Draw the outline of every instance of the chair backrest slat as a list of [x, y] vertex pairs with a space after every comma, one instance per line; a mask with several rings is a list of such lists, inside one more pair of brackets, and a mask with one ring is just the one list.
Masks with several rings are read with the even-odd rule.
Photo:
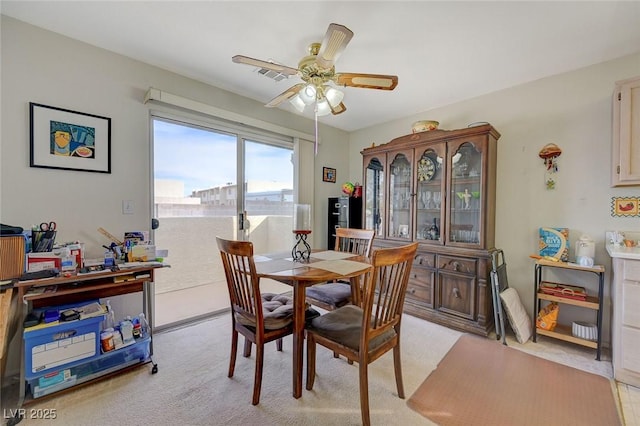
[[348, 252], [368, 257], [370, 256], [373, 241], [375, 233], [373, 230], [349, 228], [336, 228], [336, 235], [335, 250], [338, 251]]
[[260, 296], [259, 279], [257, 276], [253, 255], [253, 244], [248, 241], [237, 241], [227, 240], [217, 237], [217, 242], [225, 272], [226, 279], [229, 292], [231, 308], [233, 311], [252, 316], [256, 318], [256, 323], [261, 323], [263, 314], [262, 309], [262, 301]]
[[407, 286], [410, 276], [410, 272], [417, 248], [417, 242], [401, 247], [375, 250], [372, 256], [373, 272], [366, 277], [363, 309], [365, 314], [363, 319], [368, 326], [368, 338], [400, 323]]

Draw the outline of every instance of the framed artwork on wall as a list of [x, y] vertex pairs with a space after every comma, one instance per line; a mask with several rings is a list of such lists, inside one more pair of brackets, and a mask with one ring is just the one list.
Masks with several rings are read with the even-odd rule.
[[34, 103], [30, 103], [30, 166], [34, 167], [104, 173], [111, 173], [111, 118]]
[[331, 182], [335, 183], [336, 181], [336, 169], [333, 168], [323, 167], [323, 181], [326, 182]]
[[612, 217], [619, 217], [636, 216], [640, 215], [640, 199], [636, 197], [612, 197], [612, 203], [611, 201], [612, 209]]

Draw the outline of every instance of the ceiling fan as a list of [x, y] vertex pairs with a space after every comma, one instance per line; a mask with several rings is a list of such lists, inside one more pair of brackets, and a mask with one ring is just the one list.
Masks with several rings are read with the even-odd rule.
[[307, 105], [314, 105], [316, 116], [326, 115], [330, 113], [336, 115], [344, 112], [346, 108], [342, 101], [344, 94], [334, 86], [352, 87], [385, 90], [393, 90], [398, 84], [398, 76], [388, 75], [353, 73], [336, 73], [334, 64], [353, 36], [353, 32], [343, 25], [332, 23], [328, 28], [322, 43], [313, 43], [309, 45], [309, 55], [302, 58], [299, 63], [297, 69], [272, 62], [256, 59], [241, 55], [233, 56], [232, 62], [255, 66], [269, 70], [288, 76], [298, 75], [304, 82], [296, 84], [274, 98], [264, 106], [275, 107], [288, 99], [298, 111], [302, 112]]

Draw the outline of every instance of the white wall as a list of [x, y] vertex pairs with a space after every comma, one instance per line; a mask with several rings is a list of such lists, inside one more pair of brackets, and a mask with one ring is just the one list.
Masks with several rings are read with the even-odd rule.
[[[144, 94], [151, 87], [308, 134], [314, 134], [314, 121], [276, 109], [264, 108], [263, 104], [96, 47], [2, 16], [1, 27], [2, 90], [1, 97], [2, 142], [0, 146], [0, 219], [2, 223], [28, 228], [43, 221], [55, 220], [58, 225], [58, 241], [85, 241], [89, 257], [102, 256], [101, 245], [108, 242], [96, 229], [101, 226], [117, 236], [128, 230], [149, 230], [151, 213], [150, 200], [150, 160], [149, 109], [158, 107], [143, 104]], [[29, 168], [29, 102], [33, 102], [112, 118], [112, 174], [106, 174], [36, 168]], [[320, 124], [321, 145], [313, 169], [315, 195], [314, 232], [317, 244], [323, 244], [325, 232], [326, 198], [340, 194], [339, 184], [322, 183], [322, 165], [338, 168], [338, 175], [346, 175], [348, 168], [347, 156], [330, 156], [337, 148], [343, 150], [348, 141], [348, 133]], [[122, 215], [122, 200], [134, 200], [135, 214]]]
[[[0, 26], [0, 47], [1, 63], [0, 222], [30, 229], [30, 225], [52, 220], [58, 223], [57, 242], [80, 240], [85, 243], [87, 257], [101, 257], [108, 239], [96, 231], [99, 226], [118, 236], [129, 230], [150, 230], [151, 214], [151, 169], [149, 123], [150, 106], [143, 104], [144, 95], [150, 86], [223, 109], [308, 134], [314, 134], [314, 121], [276, 109], [265, 108], [263, 104], [137, 61], [24, 23], [2, 15]], [[37, 103], [111, 118], [112, 173], [108, 174], [36, 168], [29, 167], [29, 102]], [[341, 193], [339, 184], [322, 183], [322, 164], [337, 168], [339, 174], [346, 175], [349, 166], [347, 156], [330, 156], [338, 149], [343, 151], [348, 142], [348, 133], [320, 124], [319, 129], [321, 145], [312, 170], [301, 171], [306, 186], [312, 186], [317, 201], [314, 206], [314, 236], [316, 246], [326, 246], [326, 232], [327, 198]], [[142, 306], [139, 294], [112, 298], [112, 304], [119, 314], [137, 314]], [[20, 342], [16, 337], [12, 342], [7, 367], [8, 374], [13, 374], [18, 368]], [[134, 200], [135, 214], [122, 215], [122, 200]]]
[[[610, 268], [610, 260], [604, 248], [604, 230], [639, 230], [640, 218], [615, 218], [611, 216], [611, 198], [617, 196], [640, 197], [640, 187], [610, 188], [610, 181], [612, 92], [615, 81], [640, 75], [640, 55], [636, 54], [572, 72], [543, 79], [448, 106], [431, 110], [352, 133], [350, 139], [350, 175], [353, 180], [362, 179], [362, 162], [360, 151], [373, 143], [380, 144], [410, 132], [413, 121], [428, 119], [440, 121], [440, 129], [457, 129], [477, 121], [489, 121], [501, 134], [498, 144], [496, 236], [496, 246], [505, 251], [510, 286], [515, 287], [529, 312], [533, 312], [533, 261], [528, 256], [537, 252], [538, 227], [545, 226], [570, 228], [571, 256], [576, 239], [586, 232], [597, 242], [596, 262]], [[557, 190], [547, 190], [544, 184], [544, 165], [538, 155], [539, 150], [552, 141], [562, 149], [557, 176]], [[607, 274], [605, 303], [609, 303], [609, 272]], [[608, 336], [609, 312], [605, 309], [605, 332]], [[424, 90], [429, 91], [429, 83], [425, 82]]]
[[[105, 238], [96, 231], [101, 226], [118, 236], [126, 230], [148, 230], [150, 226], [150, 202], [149, 107], [142, 102], [147, 88], [154, 87], [221, 108], [306, 133], [313, 133], [312, 121], [275, 109], [264, 108], [262, 104], [146, 64], [1, 16], [1, 69], [0, 222], [26, 227], [44, 220], [54, 220], [59, 224], [59, 241], [80, 240], [86, 243], [89, 257], [101, 255]], [[420, 119], [437, 119], [444, 129], [461, 128], [474, 121], [489, 121], [502, 133], [498, 147], [497, 246], [505, 250], [511, 286], [517, 288], [528, 310], [533, 309], [533, 265], [528, 255], [536, 252], [537, 230], [540, 226], [565, 226], [570, 228], [572, 244], [583, 232], [592, 235], [597, 241], [596, 262], [611, 266], [603, 246], [604, 230], [609, 229], [638, 229], [638, 218], [611, 218], [610, 213], [611, 196], [640, 196], [639, 188], [609, 188], [611, 130], [611, 94], [614, 81], [640, 74], [640, 55], [635, 55], [493, 93], [349, 134], [320, 124], [321, 145], [314, 165], [314, 244], [319, 247], [326, 245], [327, 197], [339, 195], [342, 181], [362, 181], [361, 149], [373, 143], [378, 144], [410, 132], [411, 123]], [[112, 174], [104, 174], [29, 168], [29, 101], [112, 118]], [[543, 183], [544, 166], [536, 153], [549, 141], [558, 144], [564, 151], [559, 161], [558, 188], [547, 192]], [[322, 166], [337, 168], [337, 183], [322, 182]], [[135, 200], [134, 215], [122, 215], [121, 200]]]

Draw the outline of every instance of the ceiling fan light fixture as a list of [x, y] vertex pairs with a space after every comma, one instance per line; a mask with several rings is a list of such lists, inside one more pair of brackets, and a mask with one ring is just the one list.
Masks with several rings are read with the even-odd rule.
[[327, 115], [331, 113], [331, 108], [327, 99], [322, 99], [317, 102], [316, 107], [316, 115], [319, 116], [323, 116]]
[[297, 95], [290, 99], [290, 103], [296, 108], [294, 109], [298, 110], [301, 114], [304, 110], [306, 105], [303, 101], [299, 95]]
[[325, 97], [331, 106], [335, 108], [337, 106], [341, 103], [344, 97], [344, 93], [341, 91], [329, 86], [325, 86], [326, 88], [324, 91]]
[[303, 88], [298, 94], [298, 95], [302, 101], [305, 105], [309, 105], [313, 104], [316, 100], [316, 88], [311, 84], [309, 84]]

